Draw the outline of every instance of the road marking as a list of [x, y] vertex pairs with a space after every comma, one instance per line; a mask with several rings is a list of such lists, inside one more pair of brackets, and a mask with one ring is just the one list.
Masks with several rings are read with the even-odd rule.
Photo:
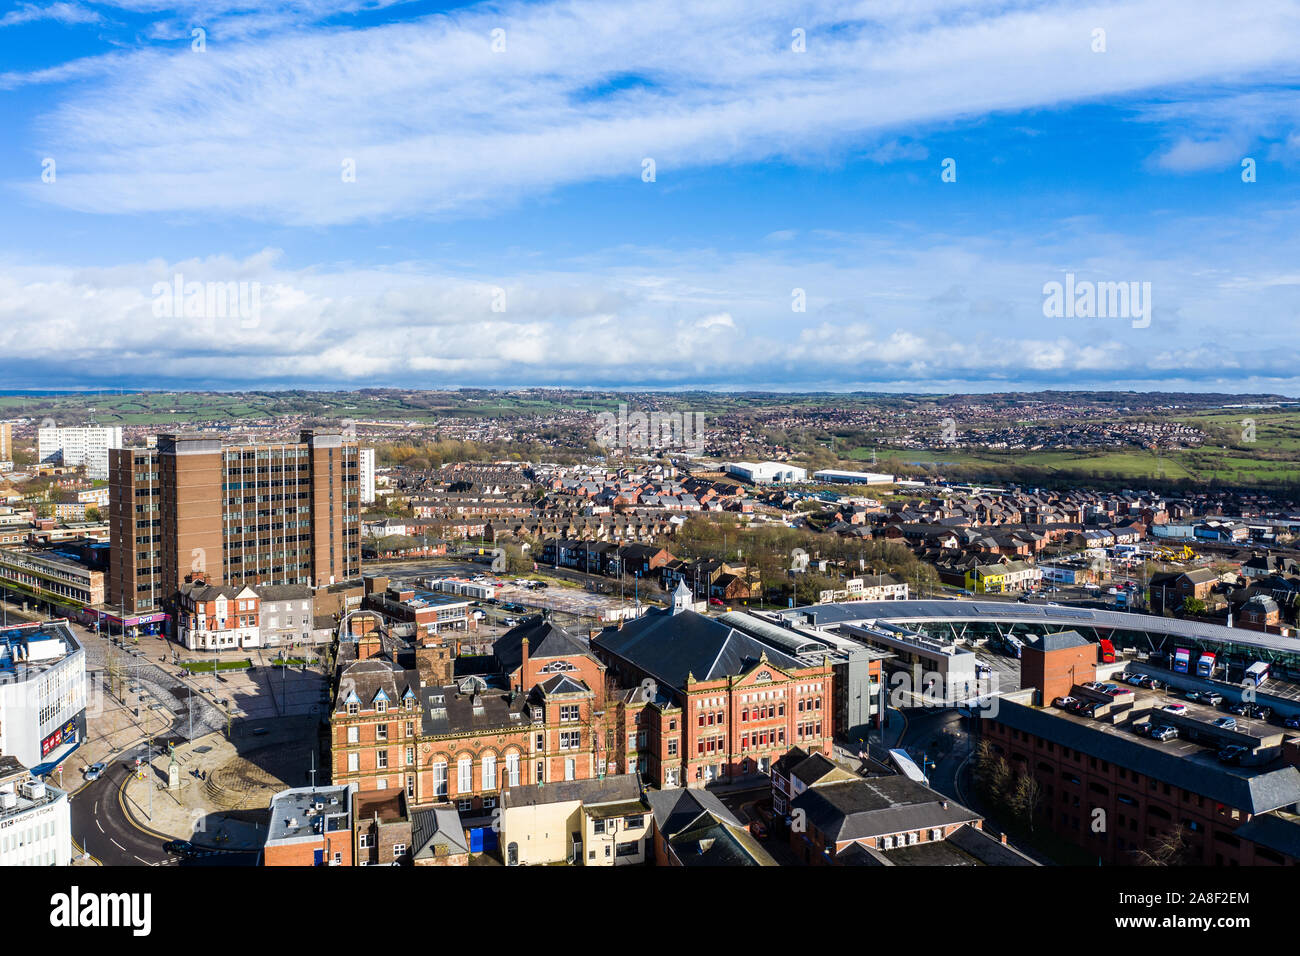
[[141, 862], [146, 865], [153, 866], [159, 865], [155, 863], [150, 863], [149, 861], [145, 860], [137, 855], [134, 857]]
[[95, 821], [101, 833], [105, 832], [101, 822], [98, 819]]
[[115, 845], [120, 849], [126, 852], [126, 848], [119, 843], [114, 839], [110, 837], [111, 842]]

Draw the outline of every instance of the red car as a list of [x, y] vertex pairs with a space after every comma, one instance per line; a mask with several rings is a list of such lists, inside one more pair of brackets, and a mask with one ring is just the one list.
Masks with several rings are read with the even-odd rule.
[[722, 600], [715, 598], [709, 598], [709, 604], [717, 606], [725, 606], [725, 604]]

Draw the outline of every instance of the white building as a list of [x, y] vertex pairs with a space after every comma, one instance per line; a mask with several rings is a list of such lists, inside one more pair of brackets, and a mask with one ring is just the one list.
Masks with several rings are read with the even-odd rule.
[[894, 481], [895, 476], [891, 474], [836, 470], [828, 469], [815, 472], [813, 476], [814, 480], [829, 483], [837, 483], [850, 484], [854, 483], [873, 484], [888, 484]]
[[88, 691], [85, 667], [85, 653], [66, 621], [57, 620], [12, 626], [0, 632], [0, 753], [11, 756], [40, 776], [47, 773], [77, 748], [85, 735], [85, 715]]
[[68, 866], [71, 861], [71, 842], [69, 800], [65, 791], [34, 778], [18, 759], [12, 756], [0, 756], [0, 867], [15, 866]]
[[67, 466], [85, 465], [88, 478], [108, 479], [109, 474], [108, 450], [123, 447], [122, 426], [99, 426], [65, 427], [50, 426], [38, 428], [38, 457], [41, 462], [60, 463]]
[[372, 503], [376, 500], [375, 489], [375, 448], [360, 448], [359, 452], [360, 472], [360, 500], [362, 504]]
[[260, 620], [260, 598], [252, 588], [199, 584], [181, 585], [177, 610], [177, 639], [188, 649], [194, 651], [243, 649], [262, 647]]
[[803, 482], [808, 478], [806, 469], [777, 462], [768, 461], [760, 463], [738, 462], [727, 463], [724, 468], [726, 472], [756, 484]]

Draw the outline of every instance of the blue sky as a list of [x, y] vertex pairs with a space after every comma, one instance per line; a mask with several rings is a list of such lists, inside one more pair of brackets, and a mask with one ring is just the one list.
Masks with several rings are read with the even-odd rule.
[[[1195, 0], [1140, 0], [1115, 4], [894, 0], [835, 5], [738, 3], [630, 5], [612, 0], [444, 5], [353, 0], [32, 2], [0, 7], [0, 376], [10, 387], [191, 387], [539, 385], [933, 391], [1099, 387], [1300, 393], [1300, 238], [1296, 234], [1300, 148], [1300, 16], [1294, 4], [1262, 0], [1246, 10]], [[1151, 282], [1153, 311], [1147, 328], [1120, 317], [1045, 318], [1043, 287], [1070, 272], [1090, 282]], [[159, 315], [157, 289], [180, 276], [190, 283], [257, 283], [256, 314]], [[1254, 160], [1256, 182], [1242, 182], [1243, 158]], [[956, 182], [940, 178], [946, 158], [956, 160]]]

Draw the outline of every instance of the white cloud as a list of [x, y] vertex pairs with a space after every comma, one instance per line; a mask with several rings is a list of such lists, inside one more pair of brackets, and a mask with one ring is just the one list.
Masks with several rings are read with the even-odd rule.
[[[898, 128], [1161, 89], [1224, 76], [1294, 78], [1300, 46], [1294, 5], [1275, 0], [1253, 4], [1250, 16], [1222, 16], [1222, 6], [1209, 0], [1145, 0], [1081, 7], [1051, 0], [1009, 6], [999, 0], [857, 3], [826, 11], [789, 0], [757, 10], [740, 0], [701, 5], [678, 0], [647, 9], [613, 0], [563, 0], [545, 4], [479, 5], [420, 20], [352, 30], [336, 26], [275, 31], [222, 41], [215, 30], [204, 54], [153, 49], [0, 78], [9, 87], [103, 72], [96, 86], [70, 88], [41, 120], [41, 154], [61, 158], [58, 189], [26, 188], [36, 200], [94, 212], [229, 215], [301, 225], [486, 212], [566, 184], [620, 178], [639, 183], [642, 158], [654, 157], [660, 186], [686, 167], [776, 159], [834, 163], [859, 146], [876, 161], [912, 160], [927, 153], [924, 144], [897, 139]], [[318, 17], [362, 4], [311, 2], [271, 4], [269, 17], [299, 12]], [[1175, 145], [1164, 162], [1186, 167], [1209, 161], [1205, 145]], [[1090, 52], [1091, 29], [1107, 24], [1108, 53]], [[790, 51], [791, 24], [807, 30], [807, 53]], [[492, 53], [490, 34], [505, 28], [506, 52]], [[342, 182], [343, 160], [356, 160], [356, 183]], [[196, 3], [182, 7], [178, 24], [203, 9]], [[592, 94], [631, 76], [618, 93]], [[159, 5], [118, 1], [120, 6], [149, 11]], [[1203, 42], [1206, 22], [1215, 22], [1214, 43]], [[218, 17], [236, 9], [234, 2], [216, 6]]]
[[[84, 268], [0, 261], [0, 374], [15, 387], [101, 380], [134, 384], [514, 385], [537, 384], [940, 390], [984, 386], [1128, 387], [1191, 380], [1202, 388], [1241, 390], [1247, 381], [1294, 389], [1300, 290], [1293, 273], [1300, 246], [1283, 212], [1246, 225], [1258, 230], [1256, 244], [1228, 249], [1183, 221], [1168, 223], [1168, 234], [1151, 236], [1141, 254], [1103, 233], [1085, 232], [1045, 250], [1035, 241], [951, 235], [932, 247], [897, 249], [884, 237], [842, 236], [811, 264], [788, 244], [758, 255], [693, 249], [615, 249], [538, 269], [491, 275], [408, 261], [377, 267], [291, 265], [274, 249], [241, 259], [222, 256]], [[1150, 329], [1133, 329], [1125, 319], [1053, 320], [1042, 317], [1042, 286], [1068, 271], [1095, 281], [1151, 281], [1156, 308]], [[157, 318], [153, 309], [155, 283], [172, 283], [178, 273], [188, 282], [260, 282], [260, 322], [249, 328], [238, 317]], [[807, 313], [792, 313], [789, 289], [807, 289]], [[495, 290], [504, 290], [505, 311], [493, 310]], [[1228, 317], [1243, 333], [1227, 336], [1221, 332]]]
[[58, 2], [48, 4], [43, 6], [35, 3], [23, 2], [0, 18], [0, 28], [10, 27], [40, 21], [55, 21], [66, 25], [99, 23], [104, 21], [98, 13], [78, 3]]

